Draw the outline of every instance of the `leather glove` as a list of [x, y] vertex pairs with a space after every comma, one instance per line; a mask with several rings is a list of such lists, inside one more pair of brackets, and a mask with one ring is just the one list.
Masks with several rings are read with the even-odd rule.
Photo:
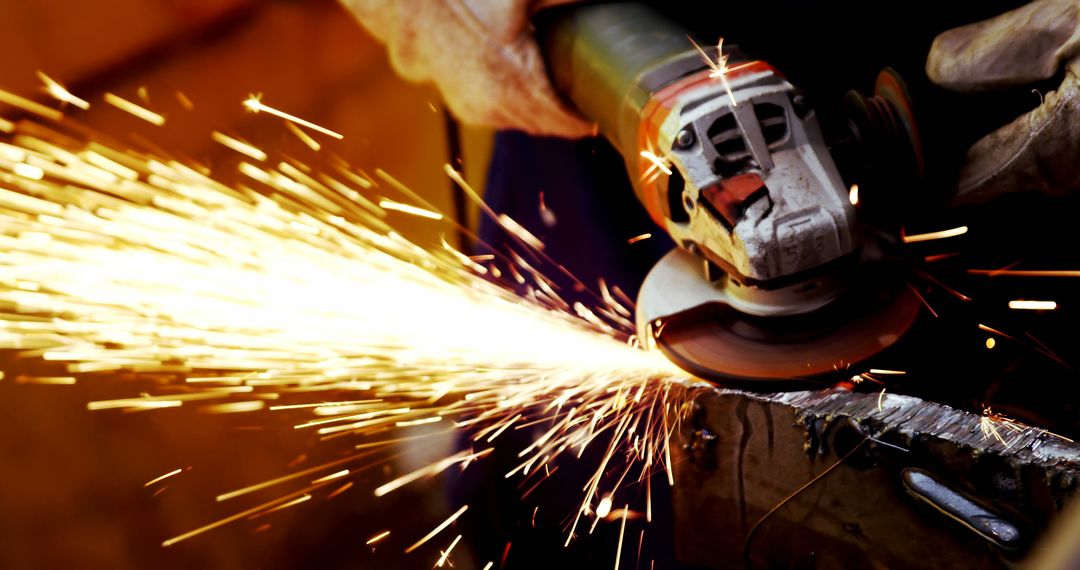
[[547, 75], [539, 48], [530, 31], [529, 17], [539, 4], [550, 5], [567, 1], [531, 2], [527, 0], [341, 0], [372, 34], [386, 44], [392, 64], [403, 77], [414, 82], [432, 81], [436, 84], [451, 111], [466, 123], [505, 129], [518, 129], [534, 134], [576, 138], [593, 134], [593, 125], [570, 109], [557, 95]]
[[1064, 67], [1065, 78], [1057, 90], [1046, 94], [1040, 106], [980, 140], [968, 151], [966, 163], [961, 171], [954, 203], [981, 202], [1006, 192], [1036, 189], [1054, 196], [1080, 190], [1080, 77], [1080, 3], [1076, 0], [1038, 0], [1028, 5], [988, 20], [947, 31], [935, 38], [927, 62], [927, 72], [931, 80], [944, 87], [963, 92], [972, 92], [1019, 85], [1051, 78]]

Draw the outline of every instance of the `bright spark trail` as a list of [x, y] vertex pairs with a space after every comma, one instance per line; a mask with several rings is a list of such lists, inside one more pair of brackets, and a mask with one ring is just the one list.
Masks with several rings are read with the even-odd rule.
[[[76, 142], [61, 129], [22, 120], [0, 148], [0, 348], [17, 351], [22, 361], [62, 368], [71, 383], [90, 376], [132, 373], [169, 379], [153, 393], [88, 403], [89, 410], [139, 410], [209, 404], [204, 411], [309, 415], [294, 428], [314, 431], [324, 439], [350, 435], [359, 441], [352, 455], [220, 495], [221, 502], [264, 489], [279, 490], [275, 498], [165, 541], [166, 547], [228, 523], [297, 505], [319, 494], [335, 496], [350, 473], [391, 460], [397, 447], [412, 440], [396, 429], [422, 425], [471, 434], [473, 446], [386, 482], [375, 491], [379, 496], [446, 470], [484, 460], [508, 429], [542, 425], [541, 435], [518, 453], [519, 463], [507, 467], [507, 478], [549, 473], [558, 458], [580, 456], [590, 444], [605, 450], [587, 484], [567, 540], [582, 517], [591, 517], [599, 496], [611, 498], [632, 482], [666, 470], [671, 480], [668, 446], [694, 383], [659, 354], [634, 347], [632, 309], [617, 301], [605, 284], [594, 308], [563, 300], [528, 249], [474, 260], [446, 245], [425, 250], [387, 226], [387, 209], [438, 219], [442, 214], [375, 195], [372, 182], [343, 163], [319, 171], [292, 160], [276, 163], [254, 145], [214, 132], [214, 140], [260, 162], [239, 164], [244, 183], [226, 187], [203, 166], [112, 147], [98, 141]], [[490, 278], [505, 273], [525, 299]], [[301, 404], [271, 406], [265, 402], [279, 399]]]

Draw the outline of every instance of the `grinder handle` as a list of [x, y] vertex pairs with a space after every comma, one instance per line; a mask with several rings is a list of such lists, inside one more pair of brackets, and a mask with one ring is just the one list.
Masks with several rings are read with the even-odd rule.
[[690, 43], [687, 31], [668, 20], [651, 8], [631, 2], [565, 5], [542, 11], [534, 17], [538, 40], [550, 75], [557, 90], [585, 116], [599, 125], [599, 131], [609, 139], [628, 161], [636, 158], [642, 112], [651, 94], [667, 83], [687, 73], [703, 68], [704, 64]]

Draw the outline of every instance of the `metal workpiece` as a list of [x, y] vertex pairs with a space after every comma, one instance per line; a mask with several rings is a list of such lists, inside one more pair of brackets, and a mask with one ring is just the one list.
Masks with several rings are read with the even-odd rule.
[[1041, 533], [1076, 490], [1080, 464], [1080, 445], [1038, 429], [998, 426], [1000, 440], [986, 429], [988, 418], [906, 395], [853, 392], [841, 389], [764, 394], [705, 387], [697, 395], [675, 443], [673, 453], [677, 549], [681, 561], [713, 568], [790, 568], [996, 568], [1024, 559]]

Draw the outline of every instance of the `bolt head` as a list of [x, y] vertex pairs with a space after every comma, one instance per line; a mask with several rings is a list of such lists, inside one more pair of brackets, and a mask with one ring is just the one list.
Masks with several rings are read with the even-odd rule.
[[691, 127], [687, 127], [678, 132], [673, 142], [673, 147], [677, 150], [684, 150], [693, 146], [696, 141], [696, 137]]

